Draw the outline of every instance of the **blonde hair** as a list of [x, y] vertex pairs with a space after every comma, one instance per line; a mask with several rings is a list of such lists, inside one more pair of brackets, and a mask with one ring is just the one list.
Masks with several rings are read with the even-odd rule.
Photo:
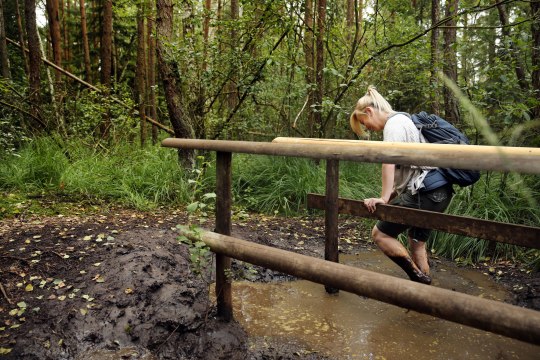
[[380, 111], [385, 112], [390, 114], [395, 113], [391, 106], [383, 96], [378, 92], [374, 86], [369, 86], [365, 95], [358, 100], [354, 110], [350, 117], [350, 125], [353, 131], [359, 136], [364, 137], [364, 130], [361, 123], [360, 119], [360, 115], [365, 115], [364, 109], [369, 106]]

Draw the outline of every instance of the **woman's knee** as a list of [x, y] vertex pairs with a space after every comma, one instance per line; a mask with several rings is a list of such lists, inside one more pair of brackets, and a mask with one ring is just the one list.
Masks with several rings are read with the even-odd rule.
[[377, 227], [378, 226], [374, 226], [372, 230], [372, 238], [374, 242], [376, 245], [380, 245], [383, 241], [384, 242], [386, 235], [380, 231]]

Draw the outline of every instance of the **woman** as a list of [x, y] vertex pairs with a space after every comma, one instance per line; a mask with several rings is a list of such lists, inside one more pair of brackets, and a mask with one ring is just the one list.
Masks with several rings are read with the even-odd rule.
[[[450, 202], [453, 192], [452, 186], [436, 168], [432, 168], [387, 164], [382, 164], [382, 190], [380, 198], [369, 198], [364, 200], [364, 204], [370, 212], [374, 212], [378, 204], [389, 204], [432, 211], [443, 212]], [[411, 280], [426, 284], [431, 284], [430, 269], [425, 244], [429, 237], [430, 230], [384, 221], [378, 221], [372, 231], [372, 236], [375, 243], [385, 254], [405, 271]], [[358, 135], [363, 136], [362, 126], [374, 131], [383, 131], [383, 140], [390, 142], [400, 142], [421, 143], [426, 141], [407, 114], [395, 112], [387, 101], [379, 94], [375, 88], [370, 86], [365, 96], [359, 99], [350, 118], [351, 129]], [[411, 253], [397, 240], [398, 235], [408, 229], [408, 241]]]

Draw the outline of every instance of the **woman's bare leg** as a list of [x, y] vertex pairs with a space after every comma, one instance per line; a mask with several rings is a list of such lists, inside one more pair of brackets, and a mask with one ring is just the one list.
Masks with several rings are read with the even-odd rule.
[[428, 259], [427, 250], [426, 252], [425, 242], [421, 241], [414, 240], [410, 235], [408, 239], [409, 240], [409, 244], [411, 251], [411, 256], [413, 261], [424, 274], [429, 275], [430, 273], [430, 269]]
[[396, 239], [382, 232], [375, 226], [373, 227], [372, 234], [374, 241], [381, 251], [405, 271], [411, 280], [426, 284], [431, 284], [431, 278], [420, 270], [413, 260], [404, 246]]

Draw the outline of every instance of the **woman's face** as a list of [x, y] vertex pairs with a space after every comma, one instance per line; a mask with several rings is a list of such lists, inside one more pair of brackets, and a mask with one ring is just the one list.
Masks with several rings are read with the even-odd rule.
[[368, 106], [364, 109], [363, 113], [359, 117], [361, 124], [370, 130], [376, 131], [380, 131], [384, 129], [385, 122], [385, 118], [382, 113], [378, 110]]

